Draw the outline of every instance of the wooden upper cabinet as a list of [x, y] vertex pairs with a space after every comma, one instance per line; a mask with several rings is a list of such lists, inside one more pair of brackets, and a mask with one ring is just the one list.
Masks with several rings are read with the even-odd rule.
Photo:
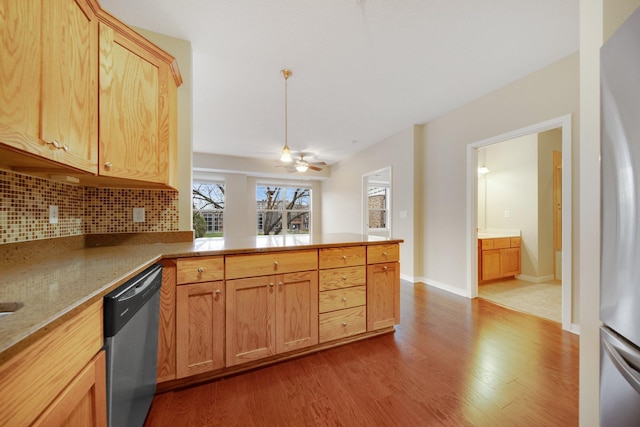
[[40, 113], [39, 109], [41, 86], [40, 78], [41, 42], [41, 9], [39, 3], [21, 0], [0, 0], [0, 142], [24, 151], [36, 154], [44, 151], [39, 139], [40, 127]]
[[0, 38], [2, 42], [0, 67], [0, 142], [16, 149], [84, 171], [97, 174], [98, 94], [97, 77], [98, 55], [98, 20], [85, 2], [73, 0], [50, 0], [41, 2], [14, 0], [0, 0]]
[[168, 64], [108, 25], [100, 23], [100, 123], [99, 170], [101, 175], [158, 183], [169, 184], [169, 161], [172, 149], [171, 140], [169, 84], [176, 84], [169, 77], [170, 72]]
[[98, 19], [84, 1], [68, 0], [48, 0], [43, 2], [43, 23], [42, 118], [41, 138], [45, 144], [44, 156], [72, 167], [97, 174], [98, 147], [97, 143], [98, 129], [98, 83], [97, 79], [98, 59]]

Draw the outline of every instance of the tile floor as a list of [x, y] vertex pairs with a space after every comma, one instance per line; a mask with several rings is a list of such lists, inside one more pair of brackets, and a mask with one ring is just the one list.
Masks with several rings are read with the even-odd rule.
[[479, 286], [479, 297], [520, 311], [557, 322], [561, 322], [561, 312], [562, 302], [561, 281], [557, 280], [541, 283], [536, 283], [515, 279], [501, 281], [485, 284]]

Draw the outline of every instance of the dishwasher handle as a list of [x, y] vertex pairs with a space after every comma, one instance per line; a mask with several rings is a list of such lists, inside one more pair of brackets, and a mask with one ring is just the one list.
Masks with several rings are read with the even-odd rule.
[[104, 333], [105, 337], [110, 337], [115, 335], [140, 309], [153, 295], [160, 290], [162, 283], [162, 266], [159, 264], [155, 264], [111, 292], [104, 297]]

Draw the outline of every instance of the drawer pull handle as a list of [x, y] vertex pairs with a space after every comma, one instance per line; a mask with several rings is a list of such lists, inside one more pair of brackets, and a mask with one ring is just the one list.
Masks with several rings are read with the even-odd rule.
[[346, 322], [342, 322], [342, 326], [345, 327], [347, 326], [347, 323]]
[[197, 271], [199, 272], [197, 273], [202, 273], [204, 272], [204, 268], [202, 267], [198, 267]]
[[221, 290], [219, 289], [218, 288], [215, 292], [216, 295], [220, 295], [221, 294]]
[[384, 266], [383, 269], [384, 271], [388, 271], [388, 267], [386, 266]]
[[345, 281], [347, 280], [347, 276], [342, 276], [342, 280]]
[[51, 145], [56, 149], [66, 151], [64, 152], [69, 152], [69, 148], [68, 145], [64, 144], [60, 144], [57, 140], [53, 140], [49, 142], [46, 142], [46, 144]]
[[342, 299], [343, 302], [346, 302], [347, 300], [346, 296], [345, 298], [344, 296]]

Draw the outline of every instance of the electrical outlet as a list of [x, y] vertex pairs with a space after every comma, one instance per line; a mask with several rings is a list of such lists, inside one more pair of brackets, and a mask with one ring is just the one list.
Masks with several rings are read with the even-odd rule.
[[145, 222], [145, 209], [143, 208], [133, 208], [133, 222], [136, 223], [140, 223]]
[[49, 208], [49, 223], [52, 224], [58, 224], [59, 220], [59, 210], [58, 206], [54, 205], [50, 205]]

